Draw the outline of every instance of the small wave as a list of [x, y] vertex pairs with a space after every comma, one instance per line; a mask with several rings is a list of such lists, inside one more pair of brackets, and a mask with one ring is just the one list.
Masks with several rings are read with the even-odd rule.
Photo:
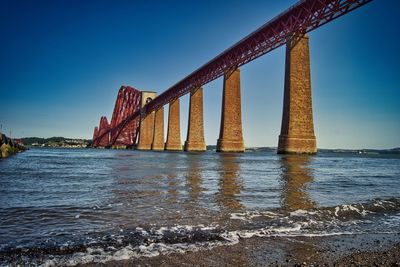
[[355, 219], [361, 219], [370, 214], [383, 215], [395, 212], [400, 211], [400, 198], [390, 198], [392, 199], [384, 200], [378, 199], [365, 203], [347, 204], [331, 207], [324, 207], [316, 209], [306, 210], [300, 209], [288, 212], [278, 210], [274, 211], [248, 211], [241, 213], [232, 213], [230, 217], [233, 220], [251, 221], [260, 217], [263, 219], [272, 219], [288, 217], [301, 217], [314, 218], [320, 221], [326, 221], [334, 219], [342, 220], [343, 221]]
[[[244, 223], [237, 229], [230, 229], [222, 227], [215, 223], [208, 225], [177, 225], [168, 227], [120, 229], [114, 233], [89, 233], [85, 236], [86, 240], [82, 244], [67, 243], [61, 246], [26, 248], [11, 248], [0, 250], [0, 258], [4, 259], [0, 264], [25, 265], [28, 261], [31, 265], [52, 266], [66, 265], [71, 266], [88, 263], [105, 263], [111, 261], [126, 260], [141, 257], [151, 257], [168, 254], [211, 249], [218, 246], [237, 244], [242, 239], [256, 237], [319, 237], [341, 235], [356, 235], [366, 233], [381, 233], [388, 234], [399, 233], [400, 217], [400, 199], [393, 198], [385, 200], [378, 199], [370, 202], [347, 205], [342, 205], [311, 210], [279, 211], [250, 211], [239, 213], [232, 213], [230, 217], [232, 221], [240, 221]], [[363, 228], [363, 224], [371, 221], [376, 225]]]
[[268, 218], [275, 218], [279, 215], [278, 214], [270, 211], [245, 211], [247, 212], [239, 213], [231, 213], [230, 219], [237, 220], [250, 221], [255, 218], [259, 217]]

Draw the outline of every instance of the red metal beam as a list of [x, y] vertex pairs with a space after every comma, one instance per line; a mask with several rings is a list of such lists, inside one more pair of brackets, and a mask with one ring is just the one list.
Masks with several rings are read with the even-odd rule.
[[110, 126], [106, 117], [104, 115], [102, 118], [101, 116], [99, 127], [99, 136], [96, 142], [97, 147], [108, 147], [109, 145], [109, 140]]
[[230, 70], [241, 66], [285, 44], [287, 37], [295, 33], [300, 33], [305, 34], [365, 4], [373, 0], [304, 0], [299, 2], [268, 22], [210, 61], [165, 91], [144, 107], [145, 113], [148, 114], [152, 111], [160, 108], [166, 104], [188, 93], [192, 90], [220, 77]]
[[119, 91], [114, 109], [110, 127], [110, 146], [116, 145], [117, 146], [130, 146], [135, 144], [138, 133], [139, 119], [131, 120], [124, 128], [118, 127], [127, 117], [140, 110], [140, 104], [141, 92], [129, 86], [121, 86]]
[[96, 147], [98, 146], [97, 142], [99, 134], [99, 131], [97, 125], [94, 129], [93, 137], [92, 141], [93, 140], [92, 146], [95, 147]]

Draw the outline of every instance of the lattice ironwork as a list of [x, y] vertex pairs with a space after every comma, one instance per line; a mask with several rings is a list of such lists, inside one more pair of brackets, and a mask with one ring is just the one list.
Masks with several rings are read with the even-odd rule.
[[230, 70], [241, 66], [285, 44], [288, 37], [294, 34], [305, 34], [365, 4], [373, 0], [303, 0], [293, 6], [271, 20], [210, 61], [164, 92], [144, 107], [147, 114], [154, 110], [156, 110], [175, 99], [180, 97], [188, 93], [192, 90], [220, 77]]
[[[93, 139], [93, 147], [127, 146], [132, 146], [135, 144], [138, 134], [139, 120], [139, 116], [131, 117], [135, 114], [140, 111], [140, 104], [141, 92], [129, 86], [121, 86], [118, 93], [110, 125], [109, 126], [106, 117], [102, 117], [99, 129], [95, 128]], [[126, 121], [128, 117], [130, 121]]]
[[97, 139], [99, 135], [99, 131], [97, 125], [96, 127], [94, 127], [93, 139], [92, 139], [93, 141], [92, 145], [93, 147], [97, 146], [97, 143], [95, 145], [95, 141], [97, 142]]
[[134, 113], [140, 110], [140, 104], [141, 92], [129, 86], [122, 86], [119, 91], [118, 95], [114, 109], [110, 127], [110, 146], [131, 146], [135, 144], [137, 138], [138, 132], [139, 122], [139, 118], [130, 121], [124, 128], [118, 127], [125, 119]]
[[102, 116], [100, 120], [98, 131], [98, 137], [93, 143], [93, 147], [108, 147], [109, 145], [109, 140], [110, 126], [106, 117], [104, 116]]

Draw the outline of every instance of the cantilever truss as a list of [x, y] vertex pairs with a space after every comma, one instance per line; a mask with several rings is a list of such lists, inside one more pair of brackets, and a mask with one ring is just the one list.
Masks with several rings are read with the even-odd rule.
[[140, 111], [140, 104], [141, 92], [131, 87], [127, 86], [122, 86], [119, 91], [118, 95], [114, 109], [110, 129], [111, 127], [110, 136], [110, 145], [121, 146], [129, 146], [135, 144], [138, 133], [139, 121], [138, 117], [121, 127], [125, 119], [136, 112]]
[[99, 128], [95, 127], [94, 132], [94, 136], [97, 136], [96, 139], [93, 139], [93, 143], [92, 146], [95, 147], [107, 147], [109, 144], [109, 136], [110, 126], [106, 117], [104, 116], [103, 115], [100, 119]]
[[[92, 138], [93, 142], [94, 142], [98, 137], [99, 135], [99, 131], [97, 125], [94, 129], [93, 140]], [[92, 147], [94, 144], [94, 143], [93, 143]]]
[[106, 117], [101, 117], [99, 129], [95, 126], [93, 138], [93, 147], [125, 146], [131, 146], [135, 144], [138, 133], [139, 117], [137, 116], [133, 119], [125, 120], [140, 110], [140, 102], [141, 92], [129, 86], [121, 86], [116, 101], [110, 125], [109, 125]]
[[[220, 77], [225, 73], [241, 66], [285, 44], [288, 37], [294, 34], [304, 34], [313, 30], [373, 0], [302, 0], [265, 24], [255, 31], [250, 34], [180, 81], [161, 94], [152, 101], [144, 106], [141, 114], [144, 116], [172, 101], [207, 83]], [[135, 112], [122, 121], [117, 127], [122, 128], [129, 124], [132, 120], [136, 120], [140, 112]]]

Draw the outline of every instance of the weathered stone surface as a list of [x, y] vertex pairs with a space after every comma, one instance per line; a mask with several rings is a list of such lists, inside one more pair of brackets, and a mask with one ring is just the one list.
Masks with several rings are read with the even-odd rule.
[[187, 138], [185, 144], [185, 151], [206, 151], [206, 146], [204, 138], [204, 130], [203, 107], [203, 88], [199, 88], [194, 90], [190, 93], [189, 115], [188, 122], [188, 127]]
[[[155, 112], [152, 112], [146, 116], [141, 117], [140, 121], [139, 134], [139, 139], [137, 147], [138, 150], [150, 150], [152, 145], [153, 140], [154, 122]], [[147, 92], [143, 91], [141, 97], [141, 109], [148, 102], [152, 100], [156, 97], [156, 93], [154, 92]]]
[[233, 71], [225, 74], [224, 77], [223, 96], [221, 118], [220, 134], [217, 143], [217, 152], [244, 152], [245, 149], [244, 144], [242, 132], [241, 107], [240, 78], [240, 71], [241, 70], [237, 69]]
[[286, 47], [285, 85], [284, 90], [284, 100], [281, 133], [279, 137], [278, 149], [278, 153], [308, 153], [312, 154], [317, 152], [316, 141], [314, 133], [312, 106], [311, 84], [310, 71], [309, 41], [308, 36], [295, 36], [287, 42]]
[[154, 133], [153, 137], [152, 150], [154, 150], [159, 151], [164, 150], [164, 107], [162, 107], [156, 111], [155, 114]]
[[0, 134], [0, 144], [6, 143], [6, 138], [5, 134], [1, 133]]
[[19, 144], [15, 142], [11, 139], [7, 137], [5, 137], [7, 142], [4, 143], [0, 145], [0, 158], [6, 158], [12, 155], [26, 150], [26, 147], [23, 145]]
[[9, 151], [10, 147], [8, 144], [3, 143], [0, 147], [0, 157], [5, 158], [9, 157], [10, 155]]
[[179, 151], [182, 150], [182, 146], [180, 134], [180, 101], [181, 100], [177, 99], [169, 103], [168, 129], [167, 138], [167, 140], [165, 146], [165, 150], [175, 151]]

